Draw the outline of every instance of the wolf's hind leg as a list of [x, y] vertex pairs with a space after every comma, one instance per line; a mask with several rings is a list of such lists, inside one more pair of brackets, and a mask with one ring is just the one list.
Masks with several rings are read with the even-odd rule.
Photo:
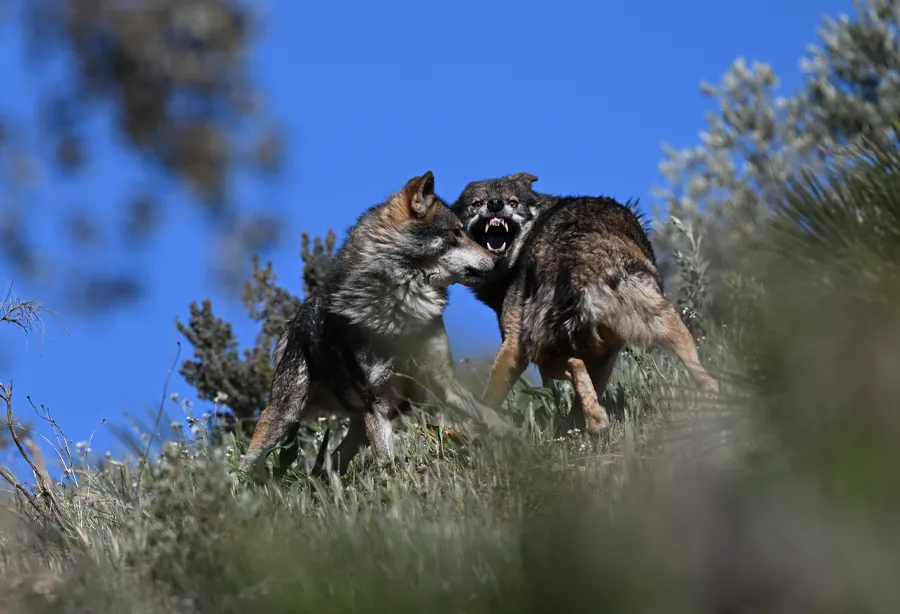
[[[602, 382], [594, 382], [584, 361], [578, 358], [570, 358], [567, 363], [567, 374], [572, 382], [583, 413], [586, 431], [592, 433], [598, 432], [609, 426], [608, 414], [599, 401], [598, 395], [595, 384], [602, 383], [604, 389], [609, 376]], [[615, 354], [609, 362], [614, 364]], [[609, 372], [613, 371], [610, 365]], [[603, 363], [604, 368], [607, 363]], [[602, 371], [599, 375], [603, 375]]]
[[[307, 365], [302, 353], [296, 352], [282, 357], [277, 366], [273, 380], [269, 403], [262, 412], [254, 430], [250, 445], [240, 464], [240, 470], [251, 474], [257, 479], [265, 478], [265, 458], [267, 453], [281, 442], [296, 437], [301, 415], [308, 399], [310, 383]], [[273, 471], [276, 477], [284, 474], [291, 463], [298, 457], [297, 441], [288, 441], [288, 447], [279, 451], [277, 468]]]
[[598, 404], [604, 414], [599, 414], [595, 408], [585, 408], [585, 404], [581, 400], [581, 396], [577, 395], [565, 423], [568, 429], [584, 427], [587, 432], [595, 432], [605, 427], [601, 427], [593, 429], [588, 426], [602, 423], [602, 415], [607, 415], [607, 426], [608, 424], [608, 414], [599, 402], [607, 387], [620, 352], [621, 347], [609, 350], [603, 357], [589, 359], [585, 363], [587, 371], [593, 387]]

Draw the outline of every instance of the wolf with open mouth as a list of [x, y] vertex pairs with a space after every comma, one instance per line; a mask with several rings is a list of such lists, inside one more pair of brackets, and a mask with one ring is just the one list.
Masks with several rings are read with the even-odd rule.
[[538, 178], [526, 173], [520, 173], [500, 178], [474, 182], [468, 184], [453, 208], [463, 221], [467, 232], [474, 240], [495, 254], [504, 255], [507, 262], [515, 261], [522, 244], [516, 240], [527, 234], [542, 207], [546, 204], [539, 201], [528, 186]]
[[491, 274], [472, 287], [477, 298], [497, 313], [502, 340], [483, 400], [488, 407], [498, 407], [529, 364], [537, 364], [544, 378], [572, 381], [578, 401], [568, 419], [575, 426], [583, 417], [585, 429], [594, 433], [609, 426], [609, 417], [600, 402], [621, 350], [627, 345], [667, 347], [676, 353], [701, 388], [714, 393], [719, 385], [700, 364], [693, 338], [672, 305], [663, 295], [662, 281], [645, 226], [634, 205], [620, 203], [609, 197], [569, 197], [544, 194], [532, 190], [535, 175], [519, 174], [469, 183], [452, 207], [462, 221], [467, 233], [477, 242], [500, 257]]

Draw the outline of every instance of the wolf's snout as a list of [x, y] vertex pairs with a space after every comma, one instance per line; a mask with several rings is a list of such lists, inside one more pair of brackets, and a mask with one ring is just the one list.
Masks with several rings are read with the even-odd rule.
[[488, 201], [487, 206], [489, 212], [496, 213], [502, 211], [504, 207], [504, 202], [500, 199], [495, 199]]
[[495, 255], [484, 249], [479, 246], [476, 257], [467, 264], [467, 268], [472, 270], [466, 273], [474, 272], [477, 273], [482, 273], [490, 271], [494, 268], [498, 259]]
[[488, 261], [478, 262], [478, 266], [466, 266], [463, 270], [463, 276], [469, 280], [479, 280], [485, 277], [485, 275], [493, 269], [493, 262]]

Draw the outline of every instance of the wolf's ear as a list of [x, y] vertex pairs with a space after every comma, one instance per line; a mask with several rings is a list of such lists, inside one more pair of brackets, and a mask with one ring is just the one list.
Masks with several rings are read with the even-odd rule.
[[401, 199], [403, 203], [409, 209], [410, 217], [419, 218], [428, 218], [433, 214], [437, 200], [434, 191], [434, 177], [432, 171], [427, 171], [426, 173], [410, 180], [403, 189]]
[[531, 188], [531, 184], [537, 181], [538, 177], [528, 173], [518, 173], [510, 176], [509, 178], [520, 183], [524, 184], [526, 187]]

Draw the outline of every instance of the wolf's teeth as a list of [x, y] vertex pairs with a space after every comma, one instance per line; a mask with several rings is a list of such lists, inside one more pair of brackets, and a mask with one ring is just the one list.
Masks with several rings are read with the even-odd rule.
[[498, 251], [502, 252], [506, 250], [507, 245], [505, 241], [504, 242]]
[[505, 231], [508, 232], [508, 226], [506, 221], [504, 220], [502, 220], [502, 224]]
[[491, 223], [492, 222], [488, 221], [485, 226], [485, 233], [487, 233], [490, 227]]

